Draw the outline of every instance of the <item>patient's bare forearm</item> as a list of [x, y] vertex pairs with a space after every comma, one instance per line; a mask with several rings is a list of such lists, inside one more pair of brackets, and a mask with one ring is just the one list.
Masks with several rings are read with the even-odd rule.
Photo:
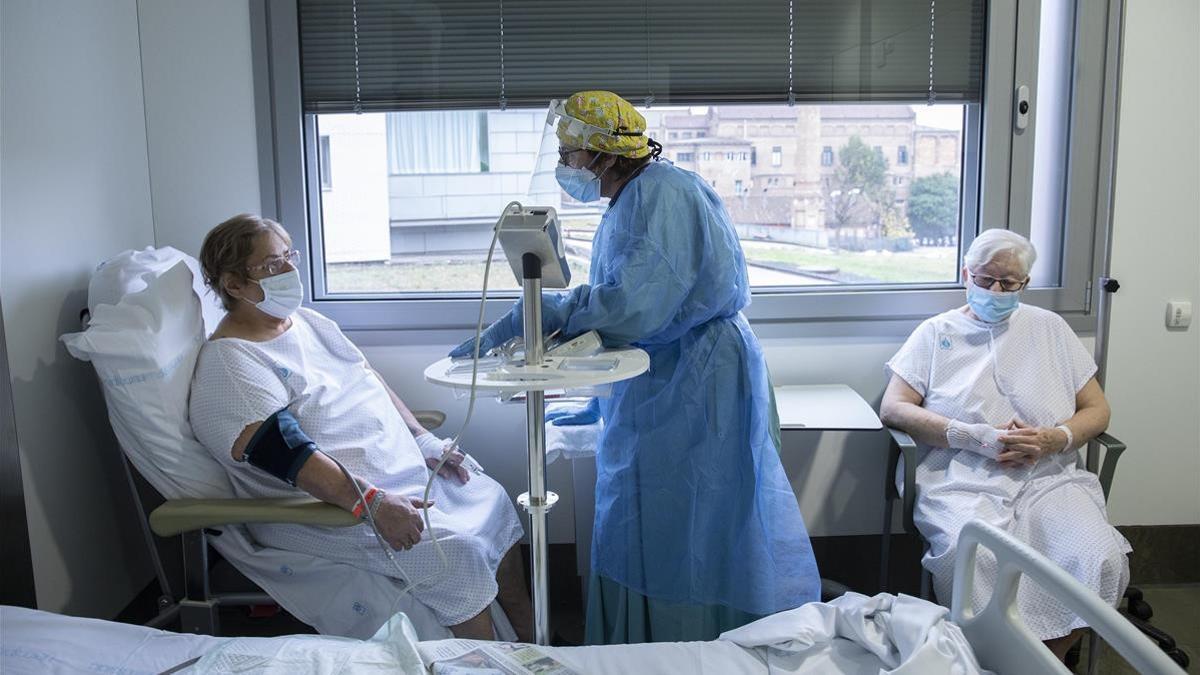
[[[320, 452], [316, 452], [310, 456], [298, 473], [296, 482], [297, 486], [319, 500], [333, 504], [350, 512], [359, 497], [358, 492], [348, 480], [343, 472], [332, 459]], [[356, 481], [364, 493], [370, 488], [370, 484], [360, 478], [355, 477]]]
[[1083, 445], [1106, 430], [1110, 421], [1111, 411], [1103, 392], [1094, 377], [1076, 394], [1076, 411], [1074, 415], [1063, 423], [1071, 430], [1074, 440], [1073, 446], [1069, 450]]
[[915, 404], [904, 402], [896, 402], [881, 409], [881, 418], [888, 426], [903, 430], [919, 442], [933, 447], [944, 448], [950, 447], [946, 435], [946, 429], [949, 419]]

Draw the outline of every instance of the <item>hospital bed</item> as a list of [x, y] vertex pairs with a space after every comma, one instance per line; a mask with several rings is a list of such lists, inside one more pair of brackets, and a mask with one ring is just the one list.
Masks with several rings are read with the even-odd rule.
[[[843, 596], [829, 604], [815, 603], [768, 617], [709, 642], [577, 647], [536, 647], [576, 672], [621, 675], [631, 673], [737, 674], [994, 672], [1003, 675], [1069, 672], [1022, 624], [1015, 606], [1017, 585], [1023, 577], [1031, 579], [1081, 616], [1141, 674], [1178, 674], [1184, 672], [1112, 608], [1053, 563], [1013, 537], [984, 523], [972, 522], [963, 529], [955, 573], [955, 598], [971, 597], [975, 556], [980, 545], [992, 551], [999, 564], [999, 576], [992, 599], [977, 615], [957, 602], [951, 611], [918, 598], [881, 594], [873, 598]], [[179, 673], [238, 672], [358, 672], [368, 670], [417, 673], [426, 672], [419, 655], [445, 643], [417, 642], [414, 634], [395, 628], [408, 622], [398, 615], [371, 642], [322, 636], [287, 636], [275, 638], [229, 638], [171, 633], [143, 627], [8, 607], [0, 608], [0, 670], [7, 675], [66, 672]]]
[[[263, 547], [248, 533], [246, 523], [296, 523], [334, 527], [361, 526], [355, 518], [335, 506], [308, 499], [237, 499], [223, 467], [196, 440], [187, 421], [187, 403], [192, 371], [201, 346], [223, 314], [203, 285], [195, 259], [168, 247], [125, 252], [98, 266], [89, 285], [88, 309], [83, 312], [84, 331], [62, 336], [72, 355], [91, 362], [97, 371], [133, 498], [143, 516], [141, 526], [160, 589], [158, 615], [146, 625], [153, 627], [180, 624], [184, 632], [219, 635], [219, 608], [230, 606], [279, 605], [322, 633], [367, 639], [397, 610], [406, 613], [422, 640], [451, 637], [429, 609], [407, 594], [390, 578], [312, 556]], [[490, 609], [499, 637], [515, 640], [515, 632], [495, 601]], [[415, 412], [427, 428], [436, 428], [445, 420], [442, 412]], [[329, 578], [338, 580], [326, 597], [314, 598], [309, 590]], [[167, 573], [182, 556], [182, 586]]]

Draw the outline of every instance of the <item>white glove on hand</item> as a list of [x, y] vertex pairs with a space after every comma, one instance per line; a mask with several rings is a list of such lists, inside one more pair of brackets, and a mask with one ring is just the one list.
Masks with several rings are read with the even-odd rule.
[[[434, 464], [440, 460], [450, 442], [449, 440], [440, 438], [431, 433], [426, 433], [414, 438], [425, 460], [434, 460]], [[450, 460], [446, 463], [455, 466], [461, 466], [471, 473], [480, 474], [484, 473], [482, 466], [469, 454], [461, 453], [461, 459], [457, 461]]]
[[415, 439], [423, 457], [427, 458], [440, 459], [449, 441], [438, 437], [428, 432], [416, 437]]
[[950, 420], [946, 428], [946, 435], [950, 448], [970, 451], [996, 461], [998, 455], [1004, 447], [999, 438], [1005, 432], [986, 424], [968, 424], [955, 420]]

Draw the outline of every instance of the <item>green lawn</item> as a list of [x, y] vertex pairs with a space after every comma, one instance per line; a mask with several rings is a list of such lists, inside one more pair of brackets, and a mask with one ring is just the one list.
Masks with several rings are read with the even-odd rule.
[[[854, 252], [820, 249], [753, 241], [742, 241], [748, 261], [779, 264], [781, 268], [802, 272], [806, 271], [844, 283], [907, 283], [954, 280], [957, 269], [955, 247], [920, 248], [907, 252]], [[484, 264], [478, 259], [441, 259], [384, 263], [344, 263], [329, 265], [327, 272], [329, 291], [335, 293], [375, 292], [476, 291], [482, 286]], [[506, 260], [499, 258], [493, 261], [490, 290], [514, 290], [518, 289]], [[588, 266], [585, 260], [570, 258], [573, 281], [586, 280]]]
[[956, 247], [942, 247], [920, 248], [905, 252], [856, 252], [749, 241], [742, 241], [748, 261], [782, 263], [800, 270], [808, 270], [847, 283], [906, 283], [940, 281], [952, 281], [957, 273]]
[[[483, 261], [442, 261], [435, 262], [361, 263], [343, 263], [329, 265], [327, 269], [328, 290], [333, 293], [364, 292], [478, 291], [482, 285], [484, 273]], [[519, 290], [507, 261], [501, 257], [493, 260], [489, 283], [489, 293], [493, 290]], [[587, 269], [571, 259], [572, 279], [587, 279]]]

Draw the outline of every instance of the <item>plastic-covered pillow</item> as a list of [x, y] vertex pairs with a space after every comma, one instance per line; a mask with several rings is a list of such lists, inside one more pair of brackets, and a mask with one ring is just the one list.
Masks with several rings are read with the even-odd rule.
[[166, 498], [233, 498], [233, 488], [223, 468], [195, 438], [187, 416], [191, 378], [200, 349], [209, 332], [220, 319], [220, 310], [204, 289], [195, 260], [172, 248], [149, 249], [128, 251], [100, 264], [89, 286], [90, 325], [84, 332], [64, 335], [62, 339], [72, 356], [92, 363], [100, 379], [114, 432], [135, 468]]

